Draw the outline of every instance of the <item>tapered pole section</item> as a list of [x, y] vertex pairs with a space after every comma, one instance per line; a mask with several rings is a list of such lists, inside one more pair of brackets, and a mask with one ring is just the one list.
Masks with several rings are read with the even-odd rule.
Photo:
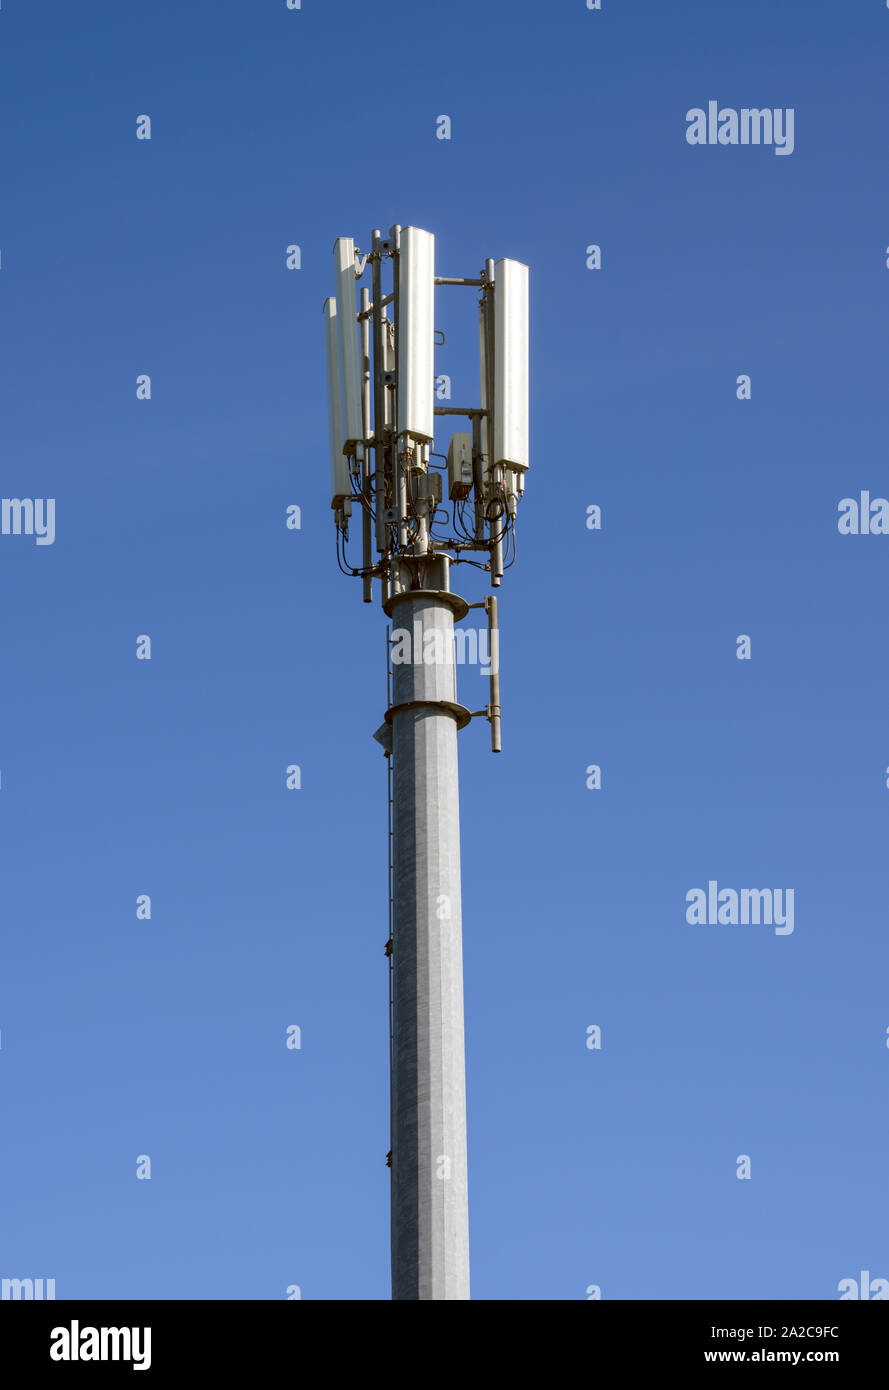
[[458, 716], [441, 705], [456, 702], [452, 603], [440, 594], [416, 592], [392, 597], [392, 742], [394, 838], [394, 1007], [393, 1011], [392, 1266], [394, 1300], [457, 1300], [469, 1298], [468, 1209], [458, 779]]

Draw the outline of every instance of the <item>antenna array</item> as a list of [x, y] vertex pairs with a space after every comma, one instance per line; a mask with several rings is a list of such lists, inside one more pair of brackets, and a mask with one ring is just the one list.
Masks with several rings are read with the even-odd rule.
[[[436, 557], [447, 556], [451, 563], [470, 562], [487, 571], [495, 588], [515, 557], [515, 521], [528, 464], [529, 356], [529, 267], [511, 259], [487, 260], [477, 279], [435, 275], [435, 237], [425, 230], [395, 225], [385, 239], [374, 230], [369, 253], [362, 255], [351, 238], [339, 238], [334, 246], [335, 295], [324, 302], [328, 385], [331, 505], [335, 515], [339, 563], [344, 572], [362, 579], [364, 602], [372, 602], [372, 579], [378, 579], [384, 607], [406, 568], [414, 588], [424, 588], [426, 568]], [[436, 405], [434, 304], [436, 287], [461, 286], [478, 288], [480, 404], [462, 407]], [[361, 515], [361, 564], [348, 564], [349, 523], [356, 507]], [[444, 434], [449, 417], [463, 417], [470, 429], [450, 435], [445, 453], [434, 453], [436, 422]], [[356, 285], [369, 270], [371, 283], [356, 302]]]

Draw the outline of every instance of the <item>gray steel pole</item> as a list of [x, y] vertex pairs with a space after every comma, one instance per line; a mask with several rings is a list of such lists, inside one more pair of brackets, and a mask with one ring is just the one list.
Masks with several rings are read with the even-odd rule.
[[[410, 590], [410, 577], [400, 564], [394, 592], [387, 604], [393, 627], [392, 749], [394, 836], [394, 978], [392, 1106], [392, 1285], [395, 1300], [460, 1300], [469, 1298], [468, 1208], [457, 735], [469, 713], [457, 705], [453, 637], [455, 612], [462, 617], [466, 604], [447, 593], [447, 560], [431, 560], [424, 565], [426, 590]], [[410, 662], [397, 660], [399, 633], [408, 633]]]

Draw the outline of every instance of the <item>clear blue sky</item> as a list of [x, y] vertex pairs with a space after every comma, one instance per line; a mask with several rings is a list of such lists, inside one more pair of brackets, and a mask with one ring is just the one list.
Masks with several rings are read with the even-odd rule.
[[[439, 274], [475, 275], [486, 256], [525, 260], [532, 271], [532, 467], [520, 516], [518, 561], [501, 589], [504, 754], [491, 757], [480, 721], [460, 736], [473, 1294], [482, 1299], [664, 1298], [829, 1298], [862, 1268], [889, 1278], [887, 905], [889, 536], [839, 536], [836, 504], [863, 489], [887, 497], [889, 10], [878, 0], [858, 4], [624, 0], [425, 5], [213, 0], [139, 5], [8, 1], [0, 15], [0, 446], [3, 496], [56, 498], [56, 544], [0, 535], [0, 1034], [0, 1276], [56, 1278], [58, 1297], [279, 1299], [296, 1283], [307, 1300], [388, 1298], [385, 762], [371, 736], [385, 708], [384, 618], [336, 568], [329, 506], [321, 303], [332, 287], [333, 238], [409, 222], [436, 232]], [[721, 886], [794, 888], [795, 930], [686, 924], [685, 893], [713, 879]], [[691, 147], [685, 139], [687, 109], [794, 107], [796, 149]], [[477, 389], [469, 292], [443, 291], [441, 366], [461, 401]], [[437, 115], [452, 116], [452, 141], [435, 139]], [[151, 374], [152, 401], [136, 401], [138, 374]], [[301, 791], [284, 789], [289, 763], [302, 766]], [[302, 270], [284, 269], [288, 244], [302, 247]], [[601, 533], [585, 528], [590, 504], [604, 508]], [[152, 920], [136, 920], [137, 895], [151, 894]], [[302, 507], [302, 530], [285, 529], [287, 505]], [[138, 635], [151, 635], [152, 661], [136, 661]], [[602, 1051], [585, 1048], [588, 1025], [603, 1028]], [[152, 116], [151, 143], [135, 139], [140, 114]], [[151, 1181], [136, 1181], [137, 1155], [151, 1156]], [[585, 269], [590, 243], [602, 246], [602, 270]], [[752, 660], [736, 660], [737, 635], [751, 636]], [[602, 790], [585, 789], [591, 763], [603, 767]], [[302, 1028], [302, 1050], [284, 1047], [289, 1024]]]

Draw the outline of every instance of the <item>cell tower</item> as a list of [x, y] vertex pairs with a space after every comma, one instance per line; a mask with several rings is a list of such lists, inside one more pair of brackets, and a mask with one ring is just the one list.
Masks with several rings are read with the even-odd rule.
[[[497, 595], [470, 604], [451, 590], [451, 566], [469, 563], [488, 572], [494, 589], [515, 557], [515, 518], [528, 464], [529, 360], [529, 268], [511, 259], [487, 260], [477, 279], [436, 276], [434, 235], [418, 228], [395, 226], [385, 239], [374, 230], [369, 253], [361, 255], [351, 238], [339, 238], [334, 246], [335, 294], [324, 303], [329, 415], [331, 493], [340, 568], [362, 581], [364, 603], [372, 603], [374, 578], [394, 630], [387, 637], [389, 707], [375, 737], [383, 746], [389, 768], [390, 996], [392, 1297], [397, 1300], [469, 1299], [469, 1257], [457, 733], [478, 715], [489, 719], [492, 751], [501, 751]], [[434, 301], [436, 286], [476, 287], [479, 291], [480, 403], [463, 407], [436, 405]], [[455, 625], [473, 608], [487, 612], [490, 663], [489, 704], [473, 712], [456, 701]], [[433, 454], [435, 417], [462, 417], [470, 428], [450, 436], [446, 456]], [[361, 565], [347, 563], [350, 519], [360, 511]], [[355, 289], [369, 267], [371, 288]], [[445, 470], [449, 497], [442, 501]]]

